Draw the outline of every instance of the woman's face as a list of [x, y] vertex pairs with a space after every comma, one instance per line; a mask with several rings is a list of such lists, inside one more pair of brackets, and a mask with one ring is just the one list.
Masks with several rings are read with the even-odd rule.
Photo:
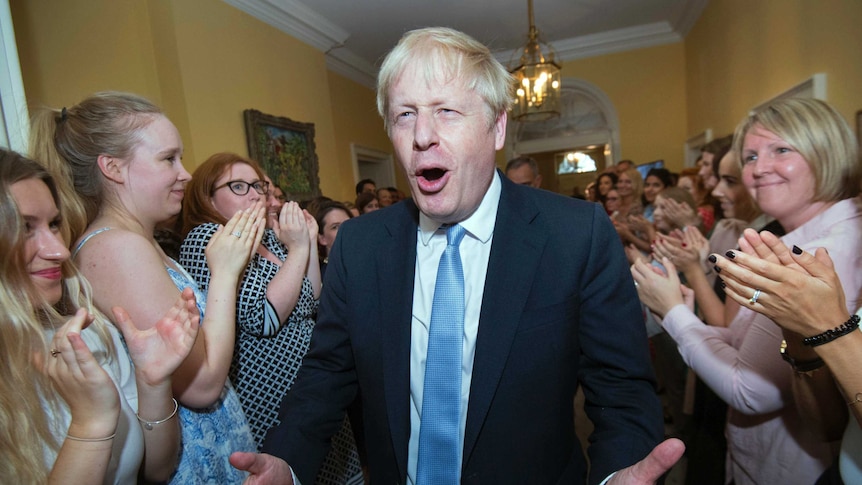
[[704, 182], [704, 185], [707, 190], [712, 190], [717, 185], [718, 181], [715, 176], [713, 169], [713, 166], [715, 155], [712, 153], [704, 151], [701, 155], [700, 168], [698, 174]]
[[338, 209], [332, 209], [323, 217], [322, 233], [318, 235], [318, 243], [326, 249], [324, 254], [327, 254], [337, 235], [339, 228], [342, 223], [350, 218], [349, 215], [342, 210]]
[[616, 189], [611, 189], [608, 193], [606, 197], [605, 207], [607, 212], [612, 214], [614, 212], [619, 210], [621, 206], [621, 197]]
[[140, 130], [140, 141], [134, 148], [129, 159], [117, 164], [121, 174], [112, 173], [114, 165], [107, 165], [108, 178], [118, 177], [125, 190], [120, 196], [126, 208], [143, 219], [155, 222], [163, 222], [181, 211], [185, 185], [192, 178], [181, 163], [183, 148], [178, 131], [166, 117], [158, 115], [155, 119]]
[[10, 190], [25, 225], [24, 257], [31, 280], [42, 298], [52, 305], [61, 300], [63, 276], [61, 268], [62, 263], [69, 259], [70, 253], [60, 233], [60, 214], [48, 186], [41, 180], [33, 178], [20, 181], [12, 184]]
[[[277, 189], [273, 184], [270, 178], [266, 175], [265, 180], [268, 184], [269, 189], [266, 196], [266, 203], [265, 205], [267, 213], [267, 219], [268, 225], [273, 219], [277, 219], [281, 208], [284, 202], [283, 195], [279, 198], [280, 189]], [[252, 188], [250, 192], [255, 191]]]
[[661, 191], [666, 187], [659, 177], [653, 175], [647, 177], [645, 181], [643, 192], [645, 200], [649, 203], [655, 203], [656, 198]]
[[620, 197], [624, 198], [632, 196], [634, 192], [633, 182], [628, 174], [624, 173], [619, 176], [617, 184], [616, 189]]
[[598, 182], [598, 190], [599, 194], [603, 196], [607, 196], [608, 192], [613, 188], [613, 182], [610, 176], [600, 176]]
[[378, 210], [380, 207], [377, 199], [375, 198], [370, 202], [363, 208], [362, 213], [365, 214]]
[[695, 183], [693, 178], [688, 176], [681, 176], [677, 183], [677, 187], [685, 189], [687, 191], [697, 200], [697, 197], [695, 191]]
[[775, 134], [758, 125], [754, 125], [745, 136], [743, 146], [743, 182], [751, 195], [763, 212], [779, 221], [788, 232], [793, 230], [809, 220], [822, 209], [821, 205], [812, 203], [815, 196], [815, 177], [811, 168], [804, 158], [789, 144]]
[[759, 212], [750, 194], [742, 183], [739, 166], [734, 154], [730, 152], [719, 161], [719, 182], [711, 194], [719, 200], [725, 218], [734, 218], [749, 221], [754, 219]]
[[387, 189], [378, 189], [377, 194], [378, 199], [378, 203], [380, 207], [387, 207], [393, 203], [392, 196], [391, 192]]
[[[252, 186], [256, 184], [260, 187], [266, 187], [266, 181], [259, 179], [257, 174], [251, 166], [245, 163], [234, 163], [228, 167], [215, 183], [211, 202], [213, 206], [225, 219], [229, 219], [237, 212], [251, 207], [258, 201], [266, 198], [268, 194], [262, 194]], [[234, 192], [241, 193], [248, 188], [248, 193], [241, 195]], [[270, 209], [268, 204], [266, 209]]]
[[665, 206], [664, 208], [666, 198], [658, 194], [654, 203], [655, 209], [653, 215], [655, 227], [660, 232], [666, 234], [670, 232], [673, 228], [671, 223], [664, 217]]

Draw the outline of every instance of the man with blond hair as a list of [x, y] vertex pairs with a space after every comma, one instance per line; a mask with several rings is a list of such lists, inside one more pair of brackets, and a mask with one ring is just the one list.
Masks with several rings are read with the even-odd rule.
[[[641, 311], [623, 251], [612, 225], [599, 206], [514, 184], [495, 169], [495, 153], [503, 146], [512, 87], [511, 77], [482, 44], [452, 29], [433, 28], [408, 32], [382, 64], [378, 82], [378, 108], [412, 191], [412, 200], [342, 224], [330, 257], [317, 325], [307, 357], [262, 450], [290, 462], [292, 467], [268, 455], [234, 454], [230, 460], [265, 483], [292, 483], [293, 475], [310, 485], [346, 409], [357, 396], [361, 397], [367, 465], [372, 483], [433, 484], [598, 483], [610, 477], [610, 483], [652, 483], [682, 455], [681, 441], [664, 442], [651, 453], [663, 434], [662, 416], [653, 381]], [[574, 432], [573, 400], [578, 384], [584, 388], [587, 414], [594, 423], [589, 468]]]

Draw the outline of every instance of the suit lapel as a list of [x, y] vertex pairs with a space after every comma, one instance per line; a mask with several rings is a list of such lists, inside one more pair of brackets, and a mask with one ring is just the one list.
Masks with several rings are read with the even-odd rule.
[[384, 391], [385, 405], [392, 435], [392, 444], [401, 476], [406, 476], [408, 444], [410, 430], [409, 397], [410, 328], [411, 328], [418, 219], [418, 210], [411, 200], [407, 200], [399, 214], [385, 223], [386, 232], [376, 254], [377, 270], [377, 286], [379, 290], [378, 310], [381, 317], [381, 337], [383, 357]]
[[543, 226], [533, 223], [539, 212], [530, 199], [503, 176], [503, 186], [495, 226], [482, 303], [471, 384], [464, 445], [464, 466], [466, 467], [502, 375], [524, 306], [534, 279], [535, 273], [546, 239]]

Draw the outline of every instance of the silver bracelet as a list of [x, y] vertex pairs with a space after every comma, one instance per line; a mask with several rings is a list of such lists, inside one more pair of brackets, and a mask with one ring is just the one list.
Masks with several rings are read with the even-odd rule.
[[112, 439], [116, 436], [116, 432], [111, 435], [103, 438], [81, 438], [70, 435], [67, 434], [66, 438], [74, 441], [85, 442], [99, 442], [108, 441]]
[[155, 421], [147, 421], [140, 417], [140, 415], [136, 413], [136, 417], [146, 430], [151, 430], [157, 425], [164, 423], [173, 418], [176, 414], [178, 410], [178, 403], [176, 399], [172, 398], [174, 405], [174, 409], [170, 415], [163, 419]]

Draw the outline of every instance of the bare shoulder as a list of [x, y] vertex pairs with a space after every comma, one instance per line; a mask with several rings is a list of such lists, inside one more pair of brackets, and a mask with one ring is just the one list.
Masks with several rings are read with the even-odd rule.
[[165, 263], [154, 242], [136, 233], [120, 229], [112, 229], [95, 235], [87, 241], [76, 256], [76, 262], [84, 275], [90, 282], [93, 288], [95, 302], [100, 309], [109, 315], [112, 307], [119, 306], [125, 309], [139, 328], [149, 328], [172, 304], [179, 292], [165, 269]]
[[161, 264], [161, 256], [154, 246], [154, 242], [137, 233], [123, 229], [110, 229], [94, 235], [84, 243], [74, 258], [84, 272], [88, 267], [109, 266], [116, 268], [129, 264], [139, 265], [152, 263], [157, 261]]

